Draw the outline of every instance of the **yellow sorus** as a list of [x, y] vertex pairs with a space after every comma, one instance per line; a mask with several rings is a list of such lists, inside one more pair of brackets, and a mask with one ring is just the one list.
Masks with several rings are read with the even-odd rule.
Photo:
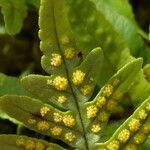
[[38, 142], [37, 142], [35, 146], [35, 150], [44, 150], [45, 148], [45, 147], [42, 143]]
[[63, 37], [61, 40], [63, 45], [65, 45], [69, 44], [70, 40], [67, 36]]
[[53, 127], [51, 130], [52, 135], [57, 136], [61, 135], [62, 131], [63, 130], [59, 127]]
[[101, 108], [105, 105], [106, 101], [106, 98], [101, 96], [99, 96], [96, 100], [96, 106], [100, 108]]
[[146, 119], [147, 115], [147, 113], [142, 109], [141, 111], [140, 109], [138, 116], [139, 114], [139, 118], [143, 120], [144, 119]]
[[59, 96], [57, 101], [61, 104], [62, 104], [68, 99], [66, 97], [62, 95], [63, 96]]
[[150, 132], [150, 124], [144, 124], [143, 127], [142, 131], [146, 134], [149, 134]]
[[63, 117], [63, 121], [66, 126], [70, 127], [74, 126], [76, 122], [75, 121], [74, 117], [71, 115], [66, 115]]
[[35, 150], [33, 149], [38, 150], [44, 150], [45, 146], [41, 143], [39, 142], [35, 143], [34, 141], [30, 140], [25, 140], [25, 139], [21, 137], [22, 138], [17, 139], [16, 144], [18, 145], [16, 146], [21, 146], [25, 148], [27, 150]]
[[46, 106], [45, 106], [41, 108], [40, 111], [41, 116], [43, 117], [51, 110]]
[[144, 142], [142, 141], [144, 141], [146, 137], [145, 134], [141, 133], [137, 133], [133, 138], [133, 140], [135, 144], [140, 144]]
[[72, 81], [74, 84], [75, 85], [80, 85], [83, 81], [85, 77], [85, 73], [80, 70], [76, 70], [73, 74], [72, 77]]
[[72, 59], [74, 57], [75, 53], [74, 49], [72, 48], [68, 48], [67, 50], [66, 48], [64, 55], [66, 59]]
[[136, 145], [132, 144], [128, 144], [125, 148], [125, 150], [137, 150], [137, 149]]
[[88, 118], [92, 118], [95, 117], [98, 111], [98, 109], [96, 105], [92, 105], [90, 107], [89, 105], [86, 109], [87, 111], [87, 116]]
[[25, 139], [21, 137], [16, 140], [16, 145], [19, 146], [24, 146], [25, 144]]
[[123, 129], [118, 135], [118, 139], [121, 143], [125, 143], [130, 137], [130, 131], [126, 129]]
[[73, 142], [75, 139], [75, 135], [71, 132], [67, 132], [65, 135], [65, 139], [70, 142]]
[[112, 141], [106, 146], [108, 150], [119, 150], [119, 142], [117, 140], [113, 140], [115, 141]]
[[106, 106], [107, 110], [111, 111], [114, 110], [117, 104], [114, 100], [110, 100], [108, 101]]
[[50, 62], [52, 66], [53, 66], [57, 67], [61, 65], [62, 61], [62, 58], [60, 54], [56, 53], [52, 53], [51, 62]]
[[85, 95], [89, 94], [91, 92], [92, 88], [90, 85], [84, 85], [81, 89], [82, 94]]
[[27, 140], [25, 145], [24, 145], [26, 150], [33, 150], [35, 147], [35, 143], [31, 140]]
[[54, 116], [54, 120], [57, 124], [57, 122], [61, 122], [63, 118], [61, 114], [56, 112], [52, 115], [54, 115], [53, 118]]
[[68, 80], [66, 78], [59, 76], [58, 76], [54, 78], [52, 86], [53, 85], [57, 90], [61, 91], [66, 90], [68, 86]]
[[138, 130], [140, 126], [141, 125], [139, 120], [134, 118], [132, 119], [131, 120], [128, 125], [130, 130], [130, 131], [134, 132]]
[[114, 89], [112, 85], [108, 84], [104, 87], [102, 94], [103, 93], [104, 96], [108, 97], [112, 94], [113, 90]]
[[35, 124], [36, 122], [36, 120], [32, 118], [29, 118], [28, 121], [29, 124]]
[[94, 124], [93, 126], [92, 124], [91, 131], [94, 133], [98, 133], [101, 129], [101, 128], [99, 124]]
[[106, 122], [108, 120], [109, 116], [109, 114], [107, 112], [103, 111], [99, 113], [98, 116], [98, 120], [102, 122]]
[[38, 131], [39, 130], [41, 131], [48, 130], [50, 126], [48, 122], [46, 121], [39, 121], [37, 124]]

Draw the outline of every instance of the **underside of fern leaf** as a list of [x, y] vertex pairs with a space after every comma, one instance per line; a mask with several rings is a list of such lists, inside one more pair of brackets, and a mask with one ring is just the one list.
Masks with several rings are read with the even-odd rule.
[[30, 150], [34, 149], [39, 150], [65, 150], [59, 146], [55, 144], [46, 142], [47, 141], [39, 140], [34, 138], [30, 138], [25, 136], [13, 135], [0, 135], [0, 143], [1, 149], [6, 150], [25, 150], [23, 149]]
[[[41, 63], [43, 68], [49, 75], [30, 75], [23, 77], [21, 81], [24, 88], [32, 94], [34, 98], [26, 96], [8, 95], [0, 97], [0, 108], [12, 118], [14, 118], [28, 128], [44, 135], [50, 136], [55, 139], [59, 139], [75, 149], [82, 150], [117, 150], [122, 149], [129, 150], [144, 142], [148, 136], [150, 131], [149, 112], [150, 114], [150, 97], [142, 103], [128, 120], [124, 122], [108, 141], [101, 143], [100, 141], [103, 131], [109, 120], [110, 116], [115, 108], [119, 105], [124, 96], [135, 82], [135, 76], [140, 73], [142, 65], [142, 59], [132, 59], [128, 57], [128, 64], [127, 62], [120, 66], [118, 71], [105, 83], [96, 96], [92, 95], [97, 83], [98, 78], [104, 75], [104, 63], [106, 63], [106, 52], [99, 47], [93, 49], [85, 56], [83, 56], [82, 51], [79, 47], [75, 38], [74, 31], [69, 21], [68, 14], [68, 6], [65, 0], [41, 0], [39, 24], [40, 28], [39, 35], [41, 41], [40, 45], [43, 55]], [[0, 138], [0, 142], [5, 149], [8, 150], [7, 144], [13, 150], [22, 149], [51, 150], [64, 149], [57, 145], [23, 136], [3, 135]], [[116, 63], [116, 55], [111, 61]], [[80, 0], [76, 1], [80, 4]], [[128, 55], [128, 50], [126, 54]]]

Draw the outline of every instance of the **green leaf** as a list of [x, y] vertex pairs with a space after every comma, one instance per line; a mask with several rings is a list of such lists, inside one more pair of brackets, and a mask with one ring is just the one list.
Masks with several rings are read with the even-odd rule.
[[127, 44], [130, 49], [133, 56], [139, 57], [140, 52], [146, 47], [144, 47], [144, 43], [142, 39], [139, 34], [139, 30], [140, 30], [134, 19], [134, 16], [132, 12], [131, 7], [127, 1], [123, 1], [117, 0], [115, 2], [115, 4], [113, 0], [103, 1], [105, 0], [91, 0], [95, 5], [98, 11], [101, 11], [114, 28], [123, 38]]
[[27, 10], [26, 1], [24, 0], [0, 0], [0, 7], [2, 7], [2, 9], [1, 10], [4, 17], [6, 31], [11, 35], [13, 35], [20, 32], [21, 28], [22, 28], [24, 19], [27, 15]]
[[[108, 5], [113, 9], [115, 10], [121, 15], [129, 19], [133, 22], [135, 22], [134, 15], [132, 9], [132, 7], [128, 1], [128, 0], [123, 1], [125, 0], [116, 0], [114, 4], [114, 1], [113, 0], [109, 0], [105, 1], [104, 0], [100, 0], [100, 4], [102, 1], [102, 3], [106, 3]], [[90, 0], [92, 1], [98, 4], [99, 4], [99, 1], [94, 0]]]
[[145, 149], [143, 150], [149, 150], [150, 144], [150, 138], [148, 138], [140, 147], [139, 149], [141, 150]]
[[144, 66], [143, 70], [145, 77], [148, 82], [150, 82], [150, 64], [148, 64]]
[[[101, 69], [100, 69], [102, 65], [104, 59], [102, 58], [104, 57], [101, 48], [98, 47], [98, 48], [93, 49], [86, 57], [82, 63], [81, 63], [79, 67], [76, 68], [76, 70], [79, 69], [83, 70], [86, 74], [87, 73], [89, 74], [87, 75], [93, 78], [93, 80], [97, 81], [98, 79], [101, 75]], [[96, 69], [99, 68], [99, 71]], [[85, 79], [88, 80], [89, 80], [89, 78]]]
[[20, 79], [16, 77], [14, 77], [8, 76], [2, 73], [0, 73], [0, 96], [2, 96], [6, 94], [11, 94], [22, 95], [26, 95], [31, 96], [31, 94], [30, 94], [22, 87], [20, 83]]
[[141, 101], [142, 103], [144, 98], [145, 100], [148, 96], [149, 98], [150, 92], [150, 83], [146, 80], [142, 69], [135, 77], [135, 81], [133, 85], [132, 85], [128, 91], [129, 94], [135, 107], [138, 107], [136, 106], [140, 105]]
[[[31, 96], [31, 94], [30, 94], [22, 87], [20, 83], [20, 79], [15, 77], [8, 76], [4, 75], [6, 74], [0, 73], [0, 96], [2, 96], [8, 94], [22, 95], [26, 95]], [[0, 111], [0, 117], [9, 119], [10, 120], [14, 122], [15, 122], [17, 121], [9, 117], [3, 112], [2, 111], [1, 109]]]
[[45, 141], [29, 137], [25, 136], [15, 135], [0, 135], [0, 143], [1, 149], [6, 150], [14, 150], [31, 149], [43, 149], [47, 150], [51, 149], [60, 150], [65, 150], [65, 149], [61, 147], [56, 144], [52, 143], [49, 143]]
[[147, 46], [147, 47], [142, 50], [144, 51], [141, 51], [140, 56], [144, 58], [144, 64], [150, 63], [150, 47]]
[[124, 121], [125, 120], [118, 120], [120, 121], [115, 121], [111, 122], [108, 124], [106, 126], [103, 130], [102, 137], [101, 135], [100, 141], [101, 143], [107, 141], [119, 127]]
[[[30, 92], [35, 96], [39, 98], [39, 99], [45, 103], [50, 104], [56, 107], [60, 107], [66, 109], [70, 108], [73, 109], [74, 109], [74, 103], [72, 99], [72, 95], [70, 93], [62, 91], [63, 92], [60, 92], [53, 88], [49, 85], [48, 86], [47, 81], [52, 80], [52, 78], [48, 76], [36, 75], [29, 75], [23, 78], [22, 79], [22, 84], [25, 89]], [[63, 96], [62, 95], [65, 97], [67, 97], [64, 102], [60, 103], [59, 97]]]

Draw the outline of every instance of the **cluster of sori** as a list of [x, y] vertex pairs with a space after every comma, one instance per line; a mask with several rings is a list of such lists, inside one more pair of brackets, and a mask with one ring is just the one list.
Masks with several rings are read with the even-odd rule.
[[131, 117], [125, 121], [125, 122], [107, 142], [103, 144], [100, 144], [99, 149], [102, 150], [118, 150], [122, 149], [127, 150], [136, 150], [138, 149], [138, 145], [142, 144], [150, 133], [150, 125], [149, 121], [150, 107], [149, 99], [143, 103], [141, 107], [137, 109]]

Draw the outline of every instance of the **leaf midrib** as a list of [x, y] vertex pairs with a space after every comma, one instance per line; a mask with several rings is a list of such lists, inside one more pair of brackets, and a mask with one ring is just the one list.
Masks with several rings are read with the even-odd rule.
[[79, 104], [78, 102], [78, 98], [77, 98], [75, 93], [74, 93], [72, 85], [69, 77], [69, 73], [65, 60], [63, 56], [63, 54], [61, 50], [61, 47], [59, 41], [58, 34], [57, 34], [56, 19], [55, 14], [54, 1], [52, 0], [52, 14], [53, 18], [52, 18], [54, 26], [54, 30], [57, 46], [58, 44], [58, 48], [61, 54], [64, 64], [67, 78], [68, 78], [69, 86], [71, 90], [73, 97], [75, 101], [76, 107], [78, 111], [78, 115], [80, 119], [83, 132], [83, 137], [85, 142], [85, 146], [87, 150], [89, 150], [88, 142], [87, 141], [86, 132], [83, 121], [82, 116], [80, 110]]

